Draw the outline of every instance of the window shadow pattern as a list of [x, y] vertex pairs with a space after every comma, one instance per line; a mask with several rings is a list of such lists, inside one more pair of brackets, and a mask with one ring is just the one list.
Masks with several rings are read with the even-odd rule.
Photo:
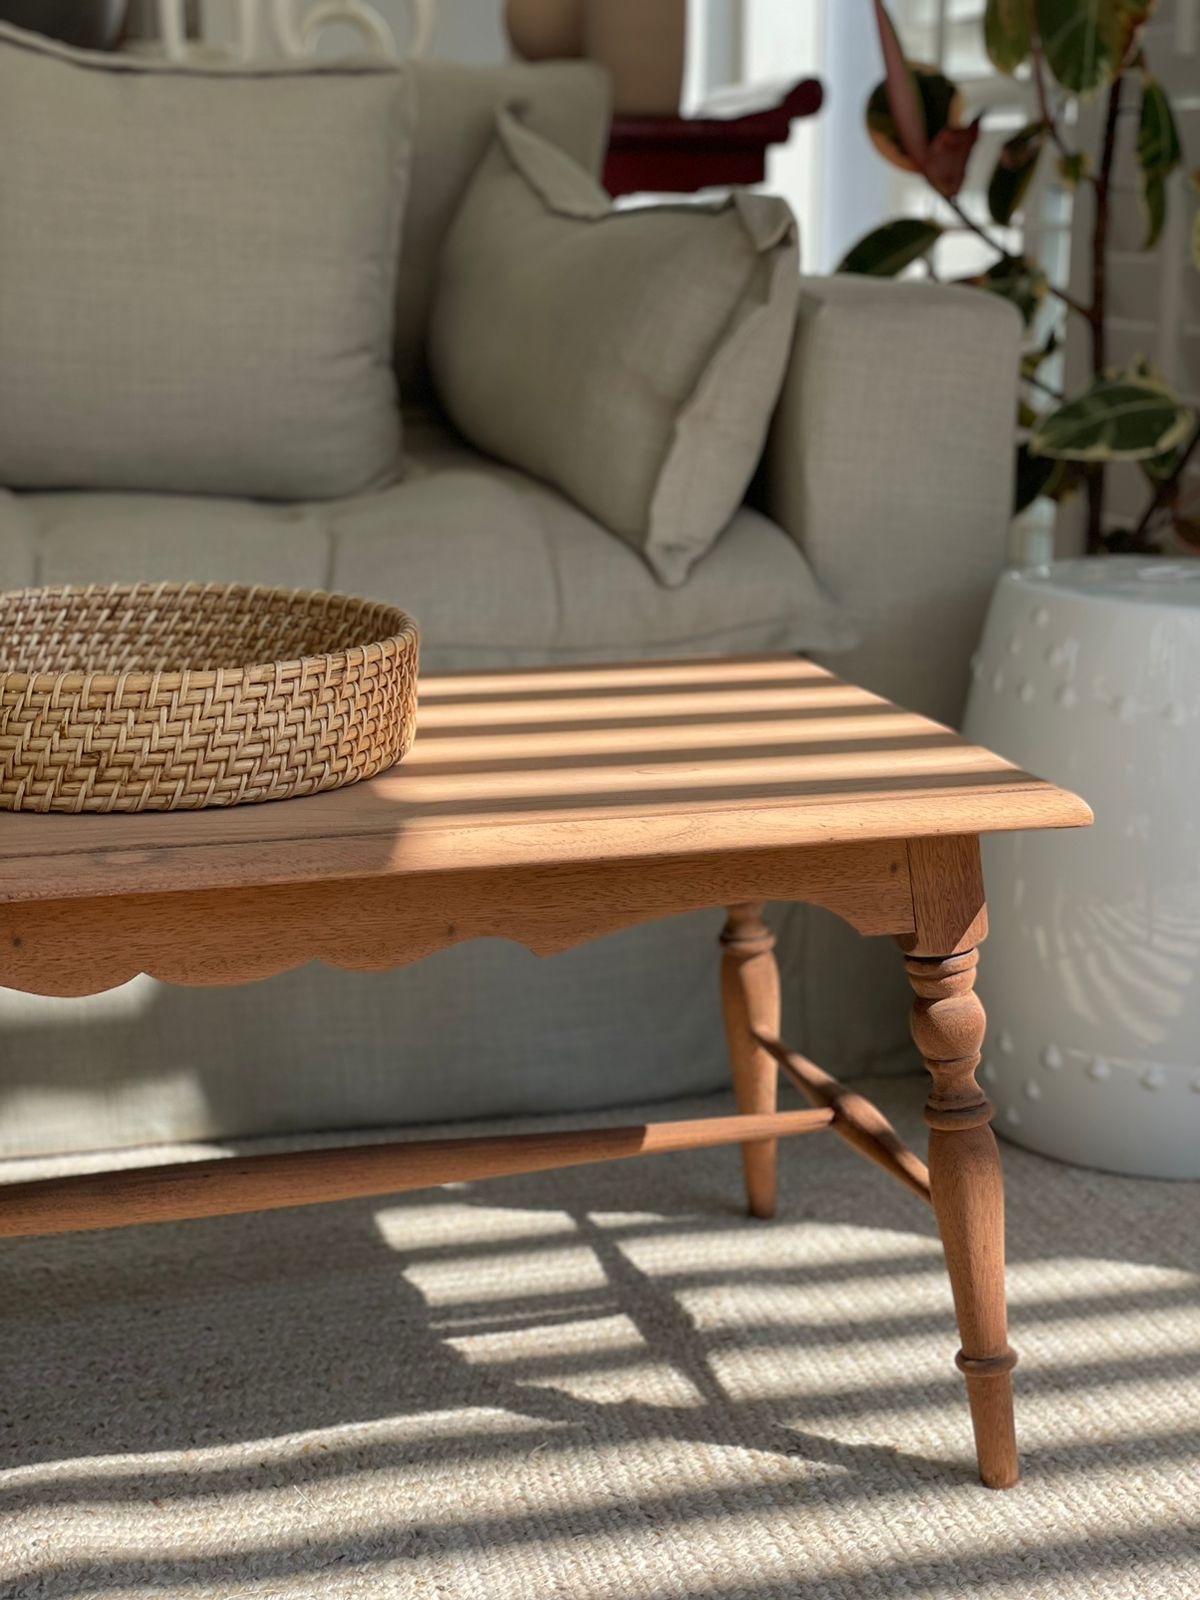
[[[641, 1578], [629, 1594], [739, 1600], [818, 1600], [967, 1593], [1135, 1596], [1200, 1569], [1200, 1517], [1187, 1515], [1200, 1444], [1200, 1251], [1185, 1221], [1197, 1189], [1074, 1171], [1019, 1150], [1007, 1151], [1014, 1324], [1026, 1360], [1017, 1375], [1025, 1486], [1003, 1497], [976, 1488], [947, 1286], [931, 1218], [829, 1141], [805, 1141], [785, 1159], [782, 1220], [755, 1224], [740, 1217], [736, 1152], [707, 1152], [621, 1167], [523, 1177], [377, 1202], [6, 1245], [3, 1260], [0, 1518], [55, 1527], [176, 1506], [186, 1527], [221, 1514], [239, 1524], [232, 1548], [206, 1555], [117, 1538], [87, 1559], [0, 1538], [0, 1592], [55, 1597], [167, 1591], [206, 1595], [234, 1578], [342, 1595], [352, 1573], [368, 1593], [433, 1593], [431, 1573], [457, 1572], [462, 1595], [539, 1555], [536, 1571], [570, 1571], [570, 1549], [640, 1550], [648, 1536], [671, 1553], [675, 1578]], [[252, 1535], [265, 1510], [290, 1494], [316, 1506], [356, 1487], [368, 1509], [352, 1532], [307, 1515], [304, 1536]], [[451, 1485], [498, 1473], [513, 1491], [480, 1507], [452, 1493], [410, 1519], [377, 1486], [431, 1473]], [[695, 1453], [711, 1482], [653, 1477], [615, 1494], [610, 1475], [623, 1452]], [[906, 1081], [871, 1090], [909, 1138], [917, 1125], [920, 1085]], [[695, 1544], [760, 1552], [709, 1571], [688, 1565]], [[414, 1587], [392, 1590], [397, 1561]], [[670, 1381], [644, 1383], [647, 1363]]]

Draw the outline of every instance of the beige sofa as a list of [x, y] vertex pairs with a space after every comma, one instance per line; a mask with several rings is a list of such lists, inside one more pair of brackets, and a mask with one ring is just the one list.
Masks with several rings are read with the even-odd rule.
[[[852, 280], [805, 281], [794, 353], [754, 497], [680, 589], [663, 588], [637, 554], [550, 489], [476, 455], [436, 418], [422, 370], [423, 337], [441, 237], [489, 137], [499, 101], [524, 101], [530, 123], [593, 168], [601, 161], [607, 118], [604, 78], [583, 64], [476, 69], [431, 62], [418, 67], [419, 129], [400, 271], [396, 356], [405, 403], [409, 473], [400, 485], [355, 501], [296, 506], [115, 493], [0, 494], [0, 585], [147, 579], [233, 580], [348, 590], [402, 603], [423, 623], [425, 670], [767, 650], [807, 651], [849, 676], [945, 720], [957, 717], [982, 609], [1005, 550], [1018, 324], [999, 300], [949, 288]], [[234, 992], [172, 990], [143, 979], [112, 995], [67, 1003], [0, 994], [0, 1154], [587, 1106], [709, 1089], [726, 1076], [713, 965], [717, 914], [634, 930], [541, 964], [525, 950], [485, 941], [396, 973], [358, 976], [314, 968]], [[789, 1036], [842, 1071], [908, 1063], [900, 964], [818, 913], [790, 907], [779, 914]]]

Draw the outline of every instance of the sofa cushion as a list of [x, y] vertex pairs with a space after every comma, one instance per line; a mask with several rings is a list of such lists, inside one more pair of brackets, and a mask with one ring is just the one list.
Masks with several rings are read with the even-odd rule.
[[640, 551], [664, 583], [679, 585], [733, 515], [758, 463], [790, 350], [799, 285], [795, 224], [783, 201], [741, 192], [715, 206], [681, 205], [618, 210], [582, 168], [507, 112], [499, 115], [496, 140], [471, 184], [445, 243], [429, 332], [430, 369], [439, 399], [461, 432], [482, 449], [554, 485]]
[[418, 108], [410, 189], [405, 213], [396, 300], [395, 357], [402, 392], [408, 402], [426, 388], [425, 340], [441, 248], [460, 201], [492, 139], [496, 113], [504, 104], [519, 103], [527, 125], [557, 145], [591, 173], [599, 174], [606, 148], [609, 118], [608, 75], [592, 62], [568, 61], [479, 67], [429, 58], [411, 64]]
[[422, 665], [429, 671], [652, 656], [719, 654], [774, 649], [834, 651], [855, 644], [856, 633], [836, 604], [821, 590], [797, 545], [764, 516], [744, 508], [683, 588], [670, 591], [657, 583], [638, 555], [552, 489], [485, 459], [434, 425], [414, 424], [407, 429], [414, 474], [400, 486], [345, 502], [284, 509], [239, 501], [99, 494], [18, 496], [16, 505], [34, 529], [36, 582], [76, 582], [195, 579], [327, 587], [403, 603], [422, 625]]
[[220, 498], [93, 492], [40, 494], [24, 497], [24, 505], [38, 527], [36, 581], [45, 584], [127, 583], [184, 581], [259, 584], [270, 587], [328, 588], [330, 543], [327, 509], [323, 506], [283, 506]]
[[0, 488], [0, 591], [27, 587], [35, 582], [37, 567], [36, 526], [26, 498]]
[[796, 543], [761, 514], [743, 507], [683, 587], [669, 590], [657, 582], [637, 553], [550, 487], [479, 455], [449, 436], [409, 429], [415, 471], [402, 487], [344, 506], [335, 518], [333, 573], [336, 588], [384, 599], [407, 595], [406, 605], [422, 624], [423, 664], [439, 671], [651, 656], [723, 654], [768, 649], [835, 650], [853, 645], [857, 635], [834, 602], [821, 590]]
[[258, 70], [180, 67], [133, 56], [79, 53], [12, 29], [0, 28], [0, 483], [11, 487], [169, 490], [290, 500], [342, 496], [394, 477], [400, 438], [392, 343], [396, 266], [411, 144], [412, 87], [407, 71], [385, 63], [294, 65]]

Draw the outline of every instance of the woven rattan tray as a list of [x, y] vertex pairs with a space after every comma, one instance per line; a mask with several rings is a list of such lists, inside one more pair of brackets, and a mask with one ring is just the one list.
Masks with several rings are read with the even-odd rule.
[[0, 594], [0, 809], [70, 813], [186, 809], [286, 798], [326, 790], [371, 776], [398, 761], [411, 745], [415, 727], [419, 635], [411, 618], [391, 606], [326, 593], [198, 584], [29, 589]]

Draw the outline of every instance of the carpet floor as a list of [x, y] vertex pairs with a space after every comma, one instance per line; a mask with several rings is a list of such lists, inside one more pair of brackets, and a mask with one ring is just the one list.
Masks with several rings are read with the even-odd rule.
[[[977, 1487], [949, 1293], [931, 1214], [832, 1136], [815, 1135], [785, 1147], [782, 1215], [772, 1224], [742, 1218], [737, 1151], [717, 1150], [427, 1192], [396, 1199], [4, 1244], [0, 1252], [0, 1597], [381, 1598], [424, 1600], [880, 1600], [898, 1597], [1195, 1600], [1200, 1596], [1200, 1188], [1077, 1171], [1007, 1146], [1012, 1323], [1025, 1480], [1007, 1495]], [[915, 1078], [870, 1087], [909, 1138], [919, 1141], [921, 1085]], [[0, 1179], [42, 1175], [46, 1163], [8, 1163]], [[719, 1112], [713, 1100], [650, 1115]]]

